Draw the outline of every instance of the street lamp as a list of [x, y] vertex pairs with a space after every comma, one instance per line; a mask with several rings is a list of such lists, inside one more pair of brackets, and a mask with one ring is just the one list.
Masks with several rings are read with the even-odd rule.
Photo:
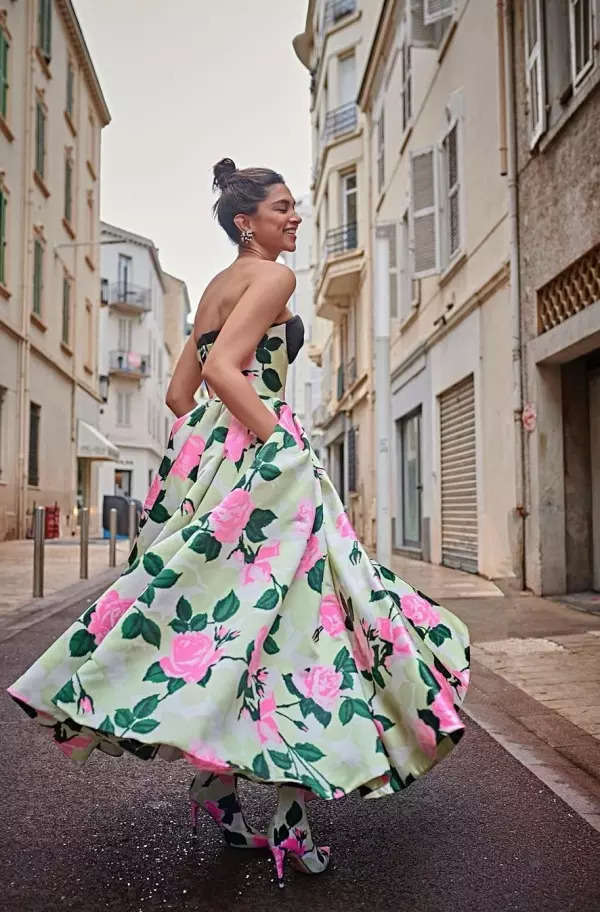
[[106, 403], [108, 399], [109, 376], [105, 374], [100, 374], [98, 378], [99, 388], [99, 393], [101, 398], [104, 403]]

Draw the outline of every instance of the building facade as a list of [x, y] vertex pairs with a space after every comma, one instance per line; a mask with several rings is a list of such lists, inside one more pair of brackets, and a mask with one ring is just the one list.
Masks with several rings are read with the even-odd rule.
[[526, 494], [525, 577], [527, 586], [542, 595], [600, 591], [600, 164], [600, 3], [558, 0], [517, 0], [509, 5], [511, 53], [513, 58], [518, 182], [518, 218], [525, 417], [524, 464]]
[[109, 123], [110, 115], [72, 4], [66, 0], [25, 0], [0, 6], [0, 539], [30, 534], [33, 504], [60, 506], [62, 534], [75, 533], [78, 506], [90, 505], [92, 532], [96, 527], [98, 460], [115, 458], [116, 452], [98, 433], [99, 406], [97, 350], [99, 295], [99, 255], [100, 141], [102, 128]]
[[[165, 403], [170, 367], [169, 352], [165, 343], [165, 301], [166, 287], [156, 247], [150, 239], [102, 222], [102, 305], [100, 317], [100, 370], [107, 394], [101, 417], [101, 432], [119, 449], [119, 460], [101, 467], [98, 508], [101, 512], [104, 495], [120, 495], [143, 501], [163, 454], [173, 417]], [[175, 339], [175, 333], [170, 333], [174, 353], [180, 347]], [[178, 330], [183, 340], [183, 319]]]
[[184, 345], [186, 338], [191, 331], [192, 324], [187, 321], [191, 311], [189, 295], [186, 283], [182, 280], [165, 272], [162, 273], [165, 292], [163, 297], [164, 317], [164, 342], [168, 358], [168, 380], [171, 377]]

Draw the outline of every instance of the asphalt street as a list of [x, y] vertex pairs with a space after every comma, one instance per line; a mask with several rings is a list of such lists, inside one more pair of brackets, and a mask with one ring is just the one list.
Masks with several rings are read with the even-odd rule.
[[[598, 912], [600, 908], [600, 835], [474, 723], [450, 757], [401, 795], [379, 800], [344, 799], [340, 802], [310, 801], [309, 810], [315, 837], [332, 846], [332, 864], [324, 875], [308, 877], [289, 868], [286, 889], [278, 890], [268, 852], [246, 853], [225, 848], [215, 824], [204, 814], [196, 842], [189, 831], [186, 789], [192, 774], [187, 763], [143, 762], [130, 757], [112, 758], [96, 753], [81, 772], [75, 769], [42, 732], [13, 703], [3, 691], [83, 609], [84, 605], [59, 613], [0, 644], [0, 773], [2, 804], [0, 839], [0, 909], [4, 912], [36, 910], [118, 910], [122, 912], [161, 910], [280, 910], [405, 912], [531, 912]], [[265, 824], [273, 807], [274, 789], [244, 783], [241, 788], [251, 822]]]

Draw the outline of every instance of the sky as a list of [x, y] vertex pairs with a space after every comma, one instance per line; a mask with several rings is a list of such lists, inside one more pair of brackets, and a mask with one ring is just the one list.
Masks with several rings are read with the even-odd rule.
[[187, 282], [193, 312], [204, 289], [213, 276], [236, 258], [237, 251], [210, 210], [219, 193], [212, 191], [213, 165], [224, 156], [232, 158], [238, 167], [270, 167], [282, 174], [296, 200], [308, 192], [310, 172], [309, 74], [293, 52], [292, 38], [303, 30], [309, 0], [74, 0], [74, 6], [111, 114], [111, 123], [102, 130], [101, 173], [101, 219], [152, 239], [159, 250], [162, 268]]

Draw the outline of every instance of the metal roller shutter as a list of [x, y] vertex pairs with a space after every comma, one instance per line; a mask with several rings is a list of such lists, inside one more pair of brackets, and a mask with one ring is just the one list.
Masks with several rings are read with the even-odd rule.
[[476, 461], [474, 379], [472, 374], [440, 395], [441, 486], [442, 542], [442, 564], [474, 573], [478, 572]]

